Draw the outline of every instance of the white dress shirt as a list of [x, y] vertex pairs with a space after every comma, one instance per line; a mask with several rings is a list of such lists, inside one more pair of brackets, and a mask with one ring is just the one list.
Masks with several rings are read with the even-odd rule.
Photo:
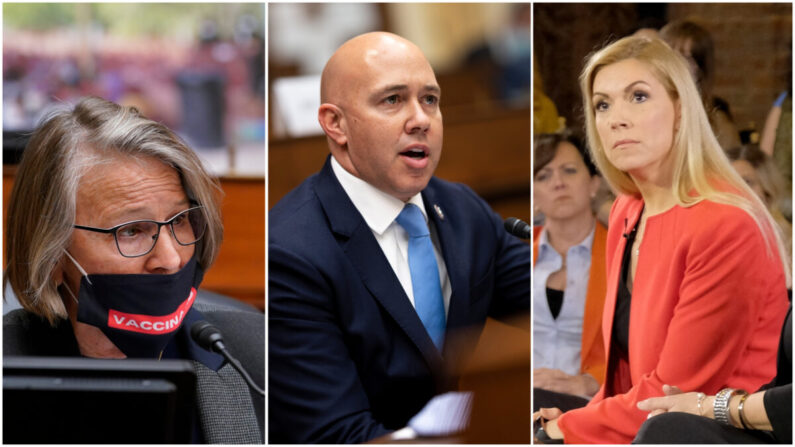
[[[332, 155], [331, 160], [332, 169], [334, 174], [344, 190], [369, 227], [413, 306], [414, 302], [413, 290], [408, 261], [408, 247], [409, 235], [395, 220], [406, 204], [400, 200], [380, 190], [345, 170]], [[418, 193], [407, 202], [418, 206], [429, 226], [435, 256], [437, 261], [444, 304], [445, 313], [449, 313], [449, 305], [451, 294], [451, 287], [444, 260], [441, 254], [440, 246], [435, 226], [428, 219], [421, 194]]]
[[590, 275], [591, 253], [594, 229], [580, 243], [569, 248], [567, 255], [566, 287], [561, 309], [557, 318], [553, 318], [547, 299], [546, 284], [550, 274], [561, 269], [562, 257], [548, 242], [546, 229], [539, 235], [538, 254], [533, 270], [533, 368], [545, 368], [558, 369], [570, 375], [580, 374], [581, 358], [582, 330], [587, 288]]

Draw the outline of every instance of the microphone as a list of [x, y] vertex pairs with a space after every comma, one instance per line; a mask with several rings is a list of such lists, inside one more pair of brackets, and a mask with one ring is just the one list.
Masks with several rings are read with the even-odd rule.
[[249, 386], [260, 395], [265, 396], [265, 391], [258, 387], [251, 377], [243, 368], [239, 361], [232, 356], [227, 350], [223, 342], [223, 337], [219, 329], [208, 322], [203, 320], [195, 323], [191, 326], [190, 332], [192, 339], [204, 349], [213, 352], [219, 353], [237, 370]]
[[196, 342], [203, 348], [209, 351], [219, 353], [226, 348], [223, 343], [223, 338], [220, 332], [217, 328], [206, 321], [198, 321], [192, 325], [190, 330], [192, 339]]
[[515, 236], [524, 239], [530, 239], [532, 234], [532, 227], [525, 222], [517, 218], [513, 217], [508, 217], [510, 218], [505, 219], [504, 224], [506, 231]]

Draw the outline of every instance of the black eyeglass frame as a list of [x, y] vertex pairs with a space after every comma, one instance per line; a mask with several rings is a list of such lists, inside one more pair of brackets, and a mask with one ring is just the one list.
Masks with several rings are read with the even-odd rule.
[[[177, 243], [182, 246], [187, 246], [194, 245], [202, 239], [207, 227], [206, 219], [200, 236], [194, 241], [190, 243], [182, 243], [177, 237], [174, 231], [173, 222], [180, 216], [194, 210], [201, 210], [204, 206], [198, 205], [182, 211], [176, 214], [168, 220], [163, 222], [146, 219], [129, 221], [107, 229], [85, 226], [74, 224], [73, 228], [100, 233], [112, 233], [119, 253], [122, 256], [126, 258], [134, 258], [144, 256], [150, 253], [154, 248], [161, 233], [162, 226], [168, 225], [172, 235]], [[157, 230], [153, 238], [152, 246], [145, 252], [141, 254], [130, 256], [123, 253], [119, 245], [117, 234], [118, 229], [125, 226], [142, 222], [153, 223], [157, 225]]]

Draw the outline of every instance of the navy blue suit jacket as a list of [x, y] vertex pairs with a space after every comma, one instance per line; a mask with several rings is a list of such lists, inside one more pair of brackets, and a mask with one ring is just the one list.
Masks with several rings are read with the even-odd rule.
[[[321, 172], [304, 181], [269, 211], [269, 443], [360, 443], [403, 427], [435, 394], [451, 389], [445, 366], [460, 359], [472, 346], [458, 346], [448, 337], [442, 354], [436, 349], [366, 222], [348, 197], [334, 175], [328, 158]], [[501, 218], [468, 187], [432, 178], [422, 194], [430, 221], [435, 224], [452, 289], [447, 319], [447, 330], [466, 327], [482, 328], [487, 316], [500, 317], [528, 311], [530, 291], [530, 247], [504, 231]], [[444, 218], [434, 210], [437, 205]]]

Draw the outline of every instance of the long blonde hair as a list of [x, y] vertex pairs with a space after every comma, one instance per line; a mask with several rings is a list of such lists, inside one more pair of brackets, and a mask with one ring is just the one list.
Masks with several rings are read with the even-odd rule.
[[661, 40], [642, 37], [625, 37], [590, 55], [580, 77], [580, 84], [583, 100], [587, 138], [593, 159], [606, 180], [616, 192], [636, 196], [641, 193], [628, 173], [618, 169], [608, 161], [596, 128], [592, 89], [595, 76], [603, 67], [628, 59], [635, 59], [645, 64], [665, 88], [672, 101], [679, 101], [680, 110], [679, 128], [675, 135], [672, 148], [674, 196], [680, 206], [688, 207], [706, 200], [738, 207], [747, 212], [755, 221], [768, 245], [769, 255], [774, 248], [779, 254], [789, 286], [791, 275], [786, 249], [777, 225], [764, 204], [748, 186], [732, 167], [713, 133], [698, 90], [684, 58]]
[[45, 119], [33, 134], [24, 151], [10, 199], [6, 229], [8, 261], [4, 285], [10, 284], [23, 307], [55, 324], [59, 318], [67, 318], [66, 310], [51, 276], [69, 243], [73, 229], [79, 180], [89, 167], [123, 156], [132, 157], [152, 157], [178, 171], [188, 197], [202, 205], [208, 228], [196, 248], [196, 260], [207, 270], [220, 250], [223, 233], [220, 211], [221, 190], [218, 181], [209, 174], [196, 154], [175, 134], [165, 126], [144, 117], [135, 108], [122, 106], [96, 97], [81, 100], [73, 109], [55, 112]]

